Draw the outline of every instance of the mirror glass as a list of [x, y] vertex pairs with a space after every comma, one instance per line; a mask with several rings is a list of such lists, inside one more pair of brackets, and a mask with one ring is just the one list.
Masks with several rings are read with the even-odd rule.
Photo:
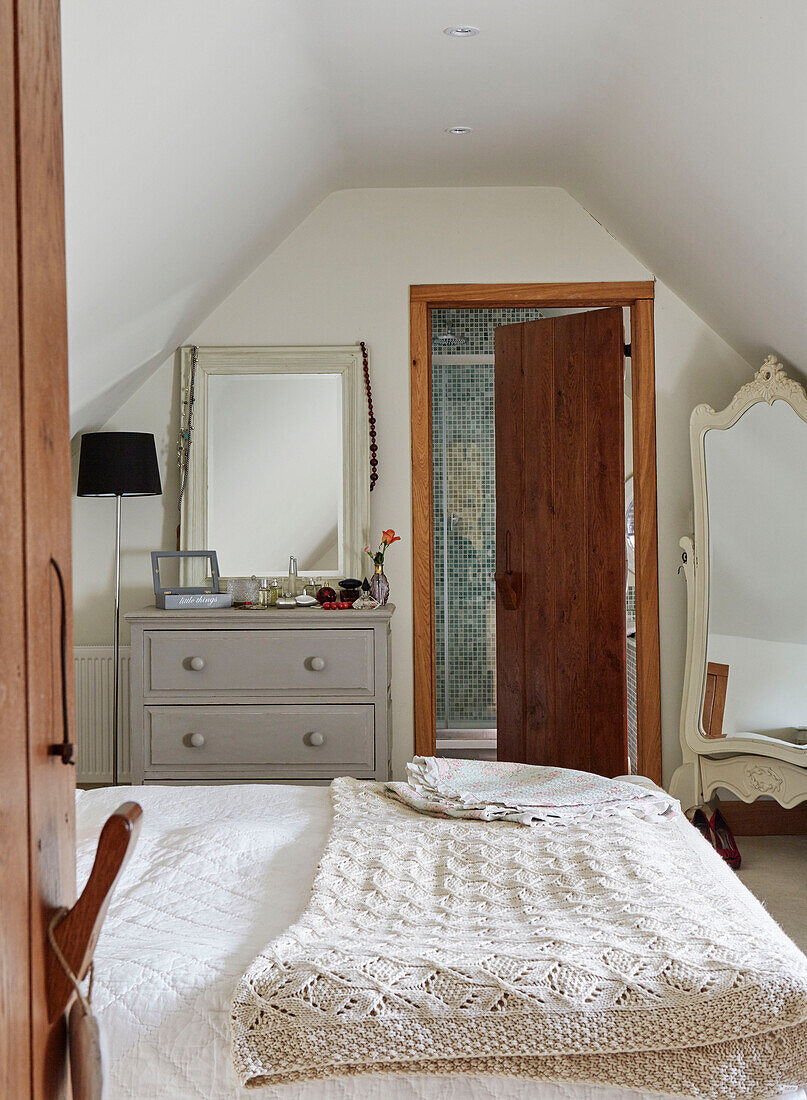
[[300, 575], [338, 574], [344, 568], [340, 556], [343, 502], [342, 377], [338, 374], [214, 374], [209, 377], [207, 396], [207, 535], [209, 546], [216, 550], [223, 576], [273, 576], [287, 574], [290, 554], [297, 556]]
[[807, 727], [807, 425], [785, 401], [778, 400], [771, 406], [764, 402], [755, 403], [729, 429], [708, 431], [704, 438], [709, 530], [709, 590], [707, 660], [701, 727], [707, 736], [757, 734], [802, 744], [806, 734], [798, 727]]

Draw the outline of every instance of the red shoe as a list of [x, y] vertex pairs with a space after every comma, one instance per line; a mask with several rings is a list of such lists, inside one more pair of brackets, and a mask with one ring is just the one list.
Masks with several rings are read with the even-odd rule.
[[714, 834], [714, 845], [717, 852], [735, 871], [741, 867], [741, 856], [732, 832], [717, 808], [713, 814], [709, 824]]
[[715, 837], [709, 821], [706, 815], [702, 809], [698, 806], [693, 812], [689, 819], [691, 823], [702, 835], [709, 843], [713, 847], [715, 847]]

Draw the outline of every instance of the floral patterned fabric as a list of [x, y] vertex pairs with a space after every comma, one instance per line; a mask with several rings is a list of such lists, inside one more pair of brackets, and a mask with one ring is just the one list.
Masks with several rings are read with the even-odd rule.
[[581, 820], [625, 814], [651, 818], [680, 813], [680, 804], [655, 785], [647, 786], [569, 769], [515, 763], [427, 757], [415, 757], [407, 767], [407, 783], [392, 782], [385, 785], [388, 794], [422, 813], [441, 817], [468, 818], [486, 821], [507, 820], [526, 825], [563, 825]]

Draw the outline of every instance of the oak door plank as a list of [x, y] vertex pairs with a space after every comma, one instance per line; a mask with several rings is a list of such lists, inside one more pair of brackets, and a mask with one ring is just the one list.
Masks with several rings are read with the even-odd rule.
[[[49, 752], [50, 745], [62, 739], [62, 676], [66, 683], [68, 713], [73, 714], [71, 599], [71, 485], [67, 350], [61, 104], [60, 20], [58, 0], [28, 0], [17, 5], [19, 229], [20, 235], [21, 354], [25, 544], [26, 655], [28, 682], [30, 856], [31, 880], [32, 1096], [37, 1100], [63, 1095], [65, 1067], [63, 1025], [48, 1023], [45, 993], [50, 952], [45, 933], [55, 907], [72, 904], [75, 894], [74, 769]], [[63, 670], [60, 649], [61, 594], [49, 560], [58, 561], [67, 587], [67, 659]]]
[[557, 677], [556, 659], [557, 635], [556, 602], [557, 597], [554, 482], [557, 457], [554, 446], [555, 388], [554, 361], [554, 321], [547, 320], [536, 324], [525, 324], [523, 334], [525, 369], [525, 416], [530, 427], [525, 440], [525, 472], [526, 488], [524, 513], [525, 573], [524, 601], [529, 610], [524, 622], [525, 698], [525, 759], [532, 761], [552, 761], [561, 753], [562, 731], [558, 729], [556, 709]]
[[555, 336], [554, 353], [555, 387], [554, 447], [555, 461], [554, 494], [556, 581], [556, 719], [557, 739], [552, 758], [540, 762], [587, 771], [591, 757], [589, 703], [588, 631], [587, 484], [586, 459], [589, 408], [586, 401], [585, 326], [578, 315], [554, 318]]
[[526, 758], [524, 727], [524, 697], [525, 685], [523, 615], [521, 608], [508, 606], [501, 582], [512, 585], [518, 599], [523, 599], [524, 550], [523, 529], [525, 490], [524, 434], [524, 369], [522, 343], [523, 325], [497, 327], [495, 334], [495, 365], [496, 513], [496, 574], [498, 579], [496, 605], [497, 727], [497, 753], [499, 759], [525, 762]]
[[28, 831], [27, 709], [25, 655], [23, 474], [22, 465], [18, 259], [18, 222], [16, 157], [15, 17], [13, 0], [0, 0], [0, 253], [5, 260], [0, 266], [0, 469], [3, 475], [0, 496], [0, 602], [2, 606], [2, 628], [0, 632], [0, 748], [3, 764], [0, 804], [0, 873], [3, 927], [0, 942], [0, 1097], [24, 1097], [29, 1093], [31, 1073], [30, 1024], [30, 883], [27, 857]]

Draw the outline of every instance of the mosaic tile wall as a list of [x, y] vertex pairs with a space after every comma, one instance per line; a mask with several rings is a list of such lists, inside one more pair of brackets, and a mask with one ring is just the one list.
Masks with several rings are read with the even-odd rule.
[[[494, 355], [495, 328], [501, 325], [517, 323], [541, 318], [544, 314], [538, 309], [503, 308], [499, 309], [458, 310], [436, 309], [432, 311], [432, 323], [433, 353], [467, 356], [478, 353], [488, 355]], [[463, 341], [458, 345], [448, 345], [439, 338], [447, 335], [458, 337]]]
[[[436, 672], [438, 729], [493, 728], [496, 724], [495, 598], [495, 495], [494, 368], [492, 362], [473, 363], [472, 356], [488, 357], [494, 354], [494, 331], [498, 325], [538, 319], [542, 314], [536, 309], [491, 309], [483, 310], [432, 310], [432, 378]], [[634, 619], [635, 589], [631, 586], [625, 595], [629, 618]]]
[[493, 365], [469, 364], [433, 363], [434, 499], [437, 697], [438, 725], [456, 729], [469, 725], [495, 727], [495, 595], [493, 578], [495, 546], [495, 478]]
[[627, 720], [628, 742], [629, 774], [638, 774], [637, 764], [638, 760], [638, 728], [637, 705], [637, 659], [635, 638], [627, 638], [627, 691], [628, 709]]

